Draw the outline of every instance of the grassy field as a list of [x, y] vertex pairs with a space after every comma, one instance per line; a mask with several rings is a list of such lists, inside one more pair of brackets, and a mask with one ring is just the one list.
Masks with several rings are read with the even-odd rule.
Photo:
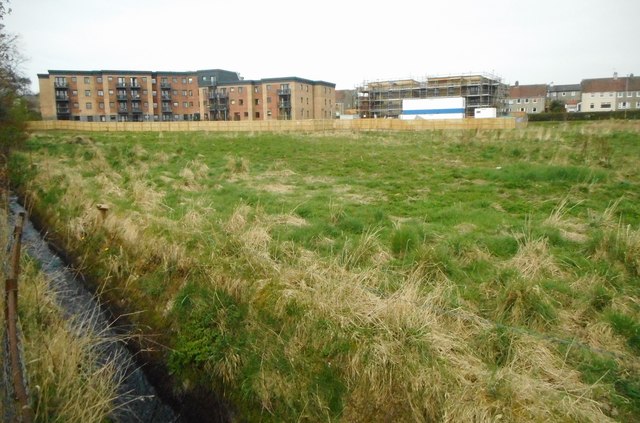
[[[100, 284], [105, 296], [136, 315], [132, 317], [169, 347], [163, 354], [183, 390], [216, 390], [236, 406], [238, 416], [249, 421], [630, 421], [640, 418], [640, 134], [638, 123], [610, 122], [593, 124], [543, 125], [510, 131], [326, 134], [91, 133], [34, 132], [23, 150], [11, 157], [14, 183], [82, 265]], [[103, 216], [96, 205], [105, 203], [109, 209]]]

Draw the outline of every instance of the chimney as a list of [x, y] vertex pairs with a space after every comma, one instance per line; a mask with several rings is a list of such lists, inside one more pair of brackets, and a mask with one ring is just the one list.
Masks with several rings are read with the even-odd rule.
[[515, 81], [515, 86], [518, 87], [519, 85], [519, 81]]
[[614, 80], [617, 80], [618, 78], [618, 73], [616, 72], [614, 72], [613, 77]]

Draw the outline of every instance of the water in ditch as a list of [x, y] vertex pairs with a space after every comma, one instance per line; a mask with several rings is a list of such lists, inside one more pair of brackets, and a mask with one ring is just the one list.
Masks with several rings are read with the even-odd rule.
[[[118, 410], [111, 417], [113, 421], [127, 423], [132, 422], [177, 422], [183, 420], [167, 404], [163, 403], [141, 369], [135, 362], [132, 355], [122, 342], [117, 340], [118, 336], [110, 323], [105, 311], [96, 300], [95, 296], [90, 293], [75, 276], [74, 272], [66, 266], [59, 256], [53, 253], [42, 236], [34, 227], [29, 219], [24, 224], [22, 243], [22, 250], [38, 261], [51, 287], [57, 293], [57, 301], [68, 317], [81, 316], [81, 318], [71, 320], [75, 325], [74, 329], [81, 331], [89, 331], [102, 335], [105, 339], [97, 347], [101, 355], [100, 360], [117, 360], [118, 367], [122, 372], [122, 382], [119, 387], [119, 395], [116, 405]], [[10, 200], [10, 227], [12, 227], [18, 213], [26, 211], [13, 196]]]

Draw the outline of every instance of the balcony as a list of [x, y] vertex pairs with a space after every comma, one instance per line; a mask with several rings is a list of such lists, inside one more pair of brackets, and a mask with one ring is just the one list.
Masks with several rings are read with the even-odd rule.
[[291, 89], [289, 88], [285, 88], [287, 89], [279, 89], [278, 91], [278, 95], [282, 96], [291, 95]]
[[132, 95], [131, 100], [132, 101], [141, 101], [141, 96], [139, 95]]
[[69, 86], [66, 81], [55, 81], [53, 85], [57, 88], [61, 88], [66, 90], [69, 89]]
[[117, 82], [116, 84], [116, 88], [125, 88], [127, 87], [126, 82]]
[[56, 109], [56, 113], [59, 115], [66, 115], [70, 114], [70, 110], [71, 109], [67, 108], [60, 107]]
[[142, 109], [138, 107], [132, 107], [132, 113], [135, 114], [140, 114], [142, 113]]
[[171, 88], [171, 84], [166, 82], [161, 82], [161, 89], [166, 90], [170, 90]]
[[214, 103], [212, 104], [210, 104], [209, 110], [212, 111], [224, 111], [228, 110], [228, 105], [225, 103], [218, 104]]
[[171, 106], [169, 106], [163, 105], [162, 108], [162, 112], [165, 113], [171, 113], [172, 111]]
[[225, 92], [226, 93], [218, 92], [210, 92], [209, 95], [209, 99], [214, 100], [226, 99], [228, 98], [228, 94]]
[[279, 108], [282, 109], [290, 109], [292, 106], [290, 101], [281, 101], [283, 102], [279, 102]]
[[55, 99], [57, 100], [55, 101], [60, 101], [64, 102], [69, 101], [69, 96], [67, 95], [56, 95]]
[[170, 101], [171, 99], [171, 95], [169, 94], [162, 94], [161, 97], [162, 100], [166, 100]]
[[118, 113], [121, 114], [127, 114], [128, 112], [128, 108], [126, 107], [119, 107], [118, 109]]
[[137, 90], [141, 89], [141, 85], [137, 83], [133, 84], [131, 84], [130, 88], [133, 90]]
[[118, 100], [122, 101], [126, 101], [127, 99], [127, 95], [125, 94], [118, 94], [117, 97]]

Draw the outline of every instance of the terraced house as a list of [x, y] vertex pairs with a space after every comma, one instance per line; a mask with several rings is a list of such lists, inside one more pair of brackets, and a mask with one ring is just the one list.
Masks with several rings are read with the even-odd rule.
[[42, 119], [112, 122], [119, 121], [178, 121], [201, 120], [258, 120], [281, 119], [327, 119], [333, 116], [335, 108], [335, 84], [294, 77], [265, 79], [258, 81], [245, 81], [235, 72], [217, 69], [181, 72], [168, 72], [117, 70], [80, 71], [68, 70], [51, 70], [46, 74], [38, 74]]
[[612, 78], [586, 79], [581, 82], [582, 93], [582, 112], [589, 112], [614, 111], [627, 110], [636, 110], [640, 109], [640, 77], [636, 77], [632, 75], [624, 77], [618, 77], [615, 73]]

